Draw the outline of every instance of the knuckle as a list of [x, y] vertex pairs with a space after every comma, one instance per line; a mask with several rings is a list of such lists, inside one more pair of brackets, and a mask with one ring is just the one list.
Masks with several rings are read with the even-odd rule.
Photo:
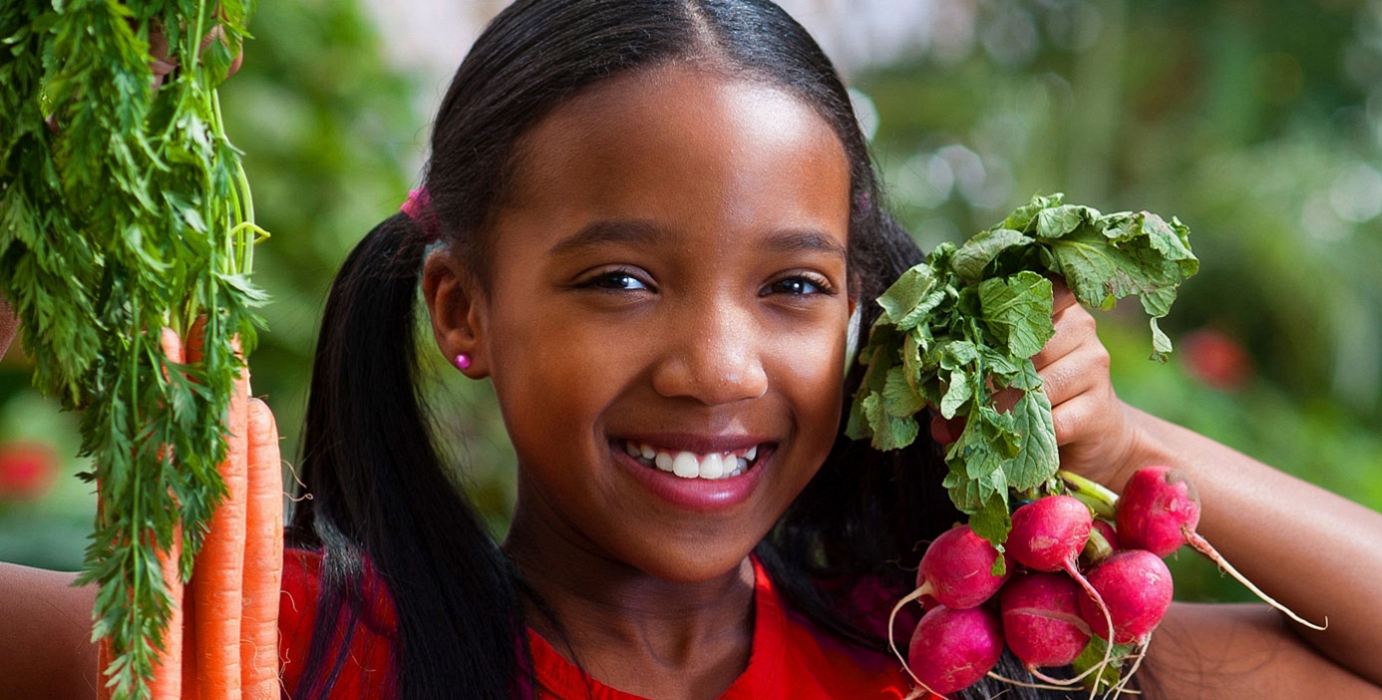
[[1053, 425], [1057, 444], [1062, 445], [1070, 442], [1077, 433], [1080, 421], [1079, 415], [1070, 410], [1053, 411]]

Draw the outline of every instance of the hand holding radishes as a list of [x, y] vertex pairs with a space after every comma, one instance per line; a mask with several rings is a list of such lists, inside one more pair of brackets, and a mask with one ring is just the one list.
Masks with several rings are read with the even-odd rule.
[[[860, 360], [870, 366], [850, 412], [849, 434], [869, 438], [877, 449], [896, 449], [910, 444], [920, 431], [914, 415], [930, 404], [945, 421], [964, 416], [964, 426], [945, 455], [950, 471], [944, 482], [957, 508], [970, 516], [966, 537], [986, 540], [997, 549], [989, 556], [959, 556], [961, 538], [941, 537], [926, 554], [912, 599], [930, 595], [948, 608], [968, 609], [982, 604], [1008, 573], [1004, 545], [1015, 560], [1035, 572], [1063, 571], [1079, 584], [1098, 609], [1102, 630], [1119, 629], [1097, 590], [1082, 575], [1077, 562], [1092, 529], [1092, 512], [1078, 497], [1059, 495], [1065, 488], [1055, 477], [1062, 457], [1074, 467], [1107, 479], [1117, 473], [1107, 467], [1109, 455], [1128, 455], [1131, 432], [1108, 380], [1106, 352], [1094, 334], [1093, 321], [1076, 301], [1108, 308], [1120, 297], [1137, 294], [1150, 317], [1155, 357], [1164, 358], [1171, 344], [1155, 322], [1167, 313], [1179, 283], [1198, 269], [1183, 225], [1144, 212], [1105, 215], [1087, 207], [1064, 205], [1060, 195], [1038, 198], [960, 247], [944, 244], [905, 274], [878, 300], [883, 309]], [[931, 622], [915, 634], [912, 646], [928, 647], [935, 638], [973, 639], [974, 634], [951, 633], [942, 622]], [[1092, 685], [1097, 689], [1114, 649], [1106, 645]], [[951, 690], [958, 674], [925, 672]], [[987, 654], [958, 655], [970, 672]], [[992, 564], [988, 572], [973, 571], [976, 562]], [[1016, 499], [1033, 501], [1013, 512]], [[1063, 277], [1070, 286], [1053, 282], [1047, 276]]]

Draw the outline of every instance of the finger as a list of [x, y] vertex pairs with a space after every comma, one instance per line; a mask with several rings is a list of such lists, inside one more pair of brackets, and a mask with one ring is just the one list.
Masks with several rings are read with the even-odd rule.
[[966, 422], [964, 416], [958, 416], [952, 419], [947, 419], [937, 413], [932, 419], [930, 428], [932, 437], [936, 442], [942, 445], [948, 445], [957, 441], [963, 432]]
[[1053, 315], [1079, 302], [1073, 293], [1068, 287], [1063, 279], [1059, 277], [1052, 277], [1053, 297]]
[[1038, 370], [1044, 391], [1054, 408], [1083, 394], [1108, 390], [1111, 386], [1109, 375], [1110, 358], [1106, 349], [1099, 342], [1083, 346]]
[[1103, 414], [1109, 405], [1092, 394], [1083, 394], [1062, 403], [1053, 409], [1052, 418], [1058, 447], [1064, 446], [1081, 439], [1093, 430], [1097, 430], [1102, 421], [1107, 417]]
[[177, 68], [178, 62], [169, 55], [169, 42], [161, 27], [156, 24], [151, 27], [149, 35], [149, 53], [154, 60], [149, 64], [154, 77], [153, 82], [154, 91], [159, 89], [166, 80], [167, 76]]
[[20, 327], [20, 321], [13, 308], [6, 299], [0, 296], [0, 357], [5, 354], [13, 340], [18, 334]]
[[243, 47], [239, 50], [237, 50], [236, 54], [228, 70], [227, 77], [228, 78], [238, 72], [243, 62]]
[[1093, 316], [1081, 305], [1071, 304], [1053, 314], [1054, 335], [1038, 353], [1031, 358], [1034, 365], [1039, 370], [1078, 349], [1085, 344], [1099, 344], [1097, 333], [1097, 324]]
[[[229, 45], [228, 41], [225, 37], [223, 26], [217, 24], [203, 39], [200, 46], [204, 49], [211, 44], [212, 41], [219, 40]], [[235, 47], [235, 55], [228, 69], [227, 78], [235, 74], [240, 68], [243, 61], [243, 45]]]
[[1011, 410], [1023, 396], [1024, 392], [1020, 389], [1009, 388], [996, 391], [992, 397], [992, 403], [995, 409], [1001, 413], [1005, 413]]

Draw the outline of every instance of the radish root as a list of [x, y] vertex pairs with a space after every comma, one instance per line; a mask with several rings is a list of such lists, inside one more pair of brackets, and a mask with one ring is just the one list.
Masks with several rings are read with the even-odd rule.
[[990, 671], [987, 676], [996, 680], [1015, 686], [1034, 689], [1061, 690], [1068, 690], [1068, 685], [1062, 685], [1039, 683], [1029, 683], [1005, 677], [995, 672]]
[[949, 700], [944, 696], [935, 692], [915, 675], [906, 659], [902, 655], [896, 646], [893, 632], [896, 615], [900, 609], [908, 603], [918, 599], [927, 593], [927, 587], [919, 587], [896, 604], [890, 614], [888, 624], [888, 635], [889, 647], [901, 663], [904, 670], [911, 679], [923, 690], [941, 700]]
[[1128, 690], [1127, 686], [1140, 667], [1142, 661], [1145, 657], [1151, 639], [1152, 633], [1148, 632], [1146, 636], [1142, 639], [1132, 656], [1134, 662], [1132, 667], [1112, 689], [1113, 694], [1113, 700], [1115, 700], [1123, 694], [1140, 695], [1142, 691], [1136, 690]]
[[1187, 526], [1182, 525], [1182, 532], [1187, 542], [1195, 549], [1215, 563], [1223, 570], [1245, 586], [1262, 600], [1283, 613], [1293, 620], [1312, 629], [1322, 631], [1326, 629], [1329, 623], [1326, 616], [1323, 626], [1317, 625], [1302, 618], [1294, 612], [1265, 593], [1247, 578], [1239, 572], [1205, 539]]

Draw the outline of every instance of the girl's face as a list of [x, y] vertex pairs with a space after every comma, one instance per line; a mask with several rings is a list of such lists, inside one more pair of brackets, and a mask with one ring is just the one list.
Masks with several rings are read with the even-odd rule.
[[469, 351], [475, 359], [472, 374], [489, 373], [519, 460], [519, 499], [514, 528], [673, 581], [704, 580], [733, 570], [771, 527], [822, 464], [837, 434], [848, 318], [846, 253], [850, 192], [849, 163], [830, 125], [799, 100], [778, 88], [673, 66], [611, 80], [561, 106], [525, 137], [514, 194], [493, 221], [489, 289], [471, 298], [460, 336], [437, 329], [445, 351]]

